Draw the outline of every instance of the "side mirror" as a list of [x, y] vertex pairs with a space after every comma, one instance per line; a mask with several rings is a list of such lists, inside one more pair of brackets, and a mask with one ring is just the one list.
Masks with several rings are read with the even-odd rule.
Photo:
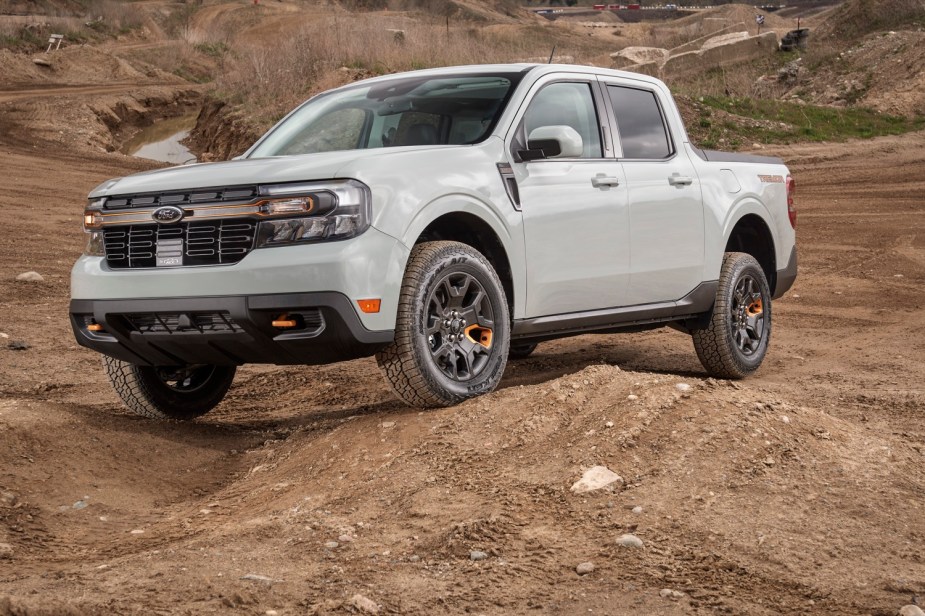
[[527, 150], [519, 152], [521, 159], [525, 161], [548, 158], [576, 158], [581, 156], [584, 150], [583, 141], [579, 133], [570, 126], [562, 125], [552, 125], [535, 128], [528, 136]]

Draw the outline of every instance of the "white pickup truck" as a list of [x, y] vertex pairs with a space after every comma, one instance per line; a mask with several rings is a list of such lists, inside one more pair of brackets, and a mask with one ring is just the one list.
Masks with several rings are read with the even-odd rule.
[[135, 412], [156, 418], [190, 419], [210, 411], [226, 394], [238, 364], [318, 364], [374, 355], [396, 394], [408, 404], [423, 407], [450, 405], [496, 388], [509, 358], [528, 356], [538, 342], [571, 335], [670, 326], [692, 334], [695, 350], [709, 375], [737, 379], [757, 370], [767, 352], [772, 326], [771, 300], [788, 291], [797, 275], [793, 181], [780, 159], [700, 150], [692, 144], [668, 89], [661, 81], [643, 75], [572, 65], [485, 65], [417, 71], [361, 81], [315, 96], [293, 111], [235, 161], [170, 168], [107, 181], [90, 193], [84, 223], [90, 242], [72, 272], [71, 322], [78, 342], [105, 355], [104, 366], [123, 402]]

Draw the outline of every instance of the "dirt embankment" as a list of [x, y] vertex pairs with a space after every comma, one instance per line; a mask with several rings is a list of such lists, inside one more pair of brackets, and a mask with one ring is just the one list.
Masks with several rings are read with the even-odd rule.
[[190, 143], [194, 145], [196, 151], [203, 153], [203, 160], [228, 160], [244, 152], [263, 134], [248, 122], [246, 118], [223, 101], [209, 97], [202, 106], [194, 128], [191, 132]]

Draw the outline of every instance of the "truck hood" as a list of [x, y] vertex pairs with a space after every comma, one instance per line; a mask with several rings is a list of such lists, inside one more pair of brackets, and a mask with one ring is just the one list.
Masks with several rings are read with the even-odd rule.
[[[180, 166], [150, 171], [110, 180], [96, 187], [89, 195], [90, 199], [109, 196], [228, 186], [267, 184], [338, 178], [337, 172], [346, 165], [360, 159], [393, 155], [403, 151], [421, 151], [421, 147], [402, 147], [397, 148], [341, 151], [283, 157], [248, 159]], [[443, 148], [454, 146], [437, 146]]]

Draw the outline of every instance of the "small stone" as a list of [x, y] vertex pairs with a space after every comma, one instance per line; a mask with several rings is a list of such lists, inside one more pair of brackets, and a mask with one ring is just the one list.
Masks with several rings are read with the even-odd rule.
[[636, 514], [640, 514], [643, 513], [643, 507], [637, 505], [632, 508], [632, 513]]
[[790, 424], [790, 420], [788, 416], [784, 415], [781, 415], [780, 418], [781, 421], [786, 424]]
[[607, 428], [611, 428], [615, 425], [613, 421], [608, 421], [604, 424]]
[[17, 504], [18, 500], [17, 496], [11, 492], [5, 491], [0, 494], [0, 505], [8, 507], [13, 507]]
[[336, 541], [329, 541], [324, 544], [324, 548], [333, 549], [339, 547], [339, 543]]
[[634, 394], [631, 394], [627, 396], [627, 400], [631, 401], [635, 401], [638, 400], [638, 396]]
[[416, 555], [411, 555], [409, 558], [409, 562], [419, 562], [420, 560], [420, 556]]
[[24, 341], [10, 341], [8, 344], [8, 349], [16, 351], [27, 350], [31, 348], [30, 344]]
[[764, 464], [768, 466], [772, 466], [776, 463], [774, 459], [773, 458], [769, 456], [763, 462]]
[[349, 543], [353, 541], [354, 539], [353, 537], [347, 534], [343, 534], [338, 537], [338, 541], [342, 543]]
[[594, 466], [584, 472], [581, 478], [570, 487], [573, 493], [579, 494], [600, 489], [617, 482], [622, 482], [623, 480], [620, 476], [603, 466]]
[[624, 534], [617, 538], [616, 542], [619, 546], [631, 548], [640, 548], [644, 545], [642, 540], [636, 536], [632, 534]]
[[7, 543], [0, 543], [0, 560], [5, 560], [12, 559], [14, 553], [14, 549], [12, 545]]
[[4, 339], [8, 339], [9, 337], [8, 333], [0, 332], [0, 338]]
[[474, 550], [470, 552], [470, 560], [475, 561], [480, 561], [488, 559], [488, 554], [482, 551]]
[[264, 612], [265, 616], [278, 616], [278, 611], [270, 609], [271, 610], [267, 610]]
[[685, 383], [679, 383], [675, 385], [678, 391], [683, 393], [688, 392], [691, 390], [691, 386], [689, 384]]
[[137, 535], [143, 534], [145, 531], [141, 529], [135, 529], [130, 531], [130, 534]]
[[909, 604], [902, 607], [898, 612], [898, 616], [925, 616], [925, 612], [918, 606], [913, 604]]
[[577, 565], [576, 569], [576, 573], [581, 576], [589, 574], [595, 570], [595, 565], [591, 562], [584, 562]]
[[25, 282], [42, 282], [45, 280], [41, 275], [34, 271], [29, 271], [20, 274], [16, 276], [16, 281]]
[[243, 580], [261, 582], [265, 583], [269, 583], [273, 581], [272, 578], [265, 576], [257, 574], [245, 574], [239, 579]]
[[74, 509], [78, 510], [86, 508], [89, 504], [85, 501], [83, 500], [79, 500], [72, 505], [72, 509]]
[[668, 599], [673, 599], [675, 600], [683, 598], [685, 595], [684, 593], [676, 590], [665, 588], [659, 592], [660, 597]]
[[379, 606], [372, 600], [360, 594], [354, 594], [349, 601], [352, 606], [364, 613], [371, 614], [379, 614]]
[[385, 421], [381, 423], [381, 427], [384, 428], [391, 428], [395, 426], [395, 422], [393, 421]]
[[52, 65], [50, 61], [44, 58], [38, 57], [34, 57], [32, 60], [34, 64], [44, 67], [51, 67]]

